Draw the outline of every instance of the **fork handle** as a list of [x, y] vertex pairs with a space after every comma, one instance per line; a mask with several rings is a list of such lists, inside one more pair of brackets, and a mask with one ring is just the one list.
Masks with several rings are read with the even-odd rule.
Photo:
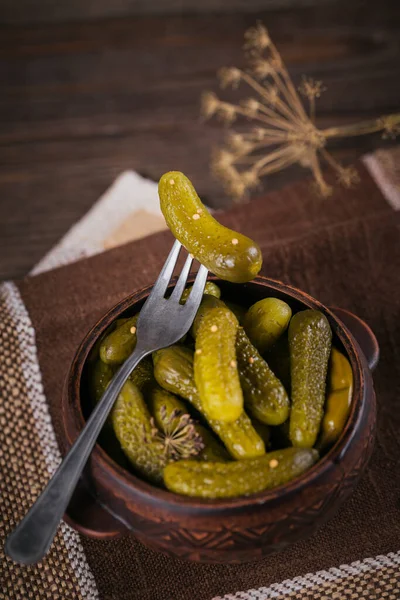
[[18, 563], [27, 564], [34, 564], [43, 558], [49, 548], [56, 533], [59, 524], [65, 512], [76, 485], [99, 434], [123, 385], [131, 372], [135, 367], [149, 352], [137, 347], [114, 376], [99, 402], [93, 411], [84, 428], [61, 463], [46, 487], [20, 523], [8, 537], [6, 542], [5, 549], [6, 554]]

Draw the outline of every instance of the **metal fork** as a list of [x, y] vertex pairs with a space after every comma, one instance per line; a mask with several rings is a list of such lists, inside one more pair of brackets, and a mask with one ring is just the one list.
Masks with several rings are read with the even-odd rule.
[[141, 310], [137, 325], [137, 347], [114, 376], [79, 436], [63, 460], [44, 490], [23, 519], [7, 539], [5, 547], [6, 554], [15, 561], [24, 564], [33, 564], [43, 558], [50, 546], [79, 478], [101, 430], [123, 385], [137, 364], [147, 355], [159, 349], [176, 343], [190, 328], [201, 300], [208, 273], [207, 269], [201, 265], [186, 303], [182, 305], [179, 301], [186, 285], [193, 258], [188, 256], [170, 298], [166, 299], [165, 295], [181, 249], [181, 244], [176, 241], [147, 300]]

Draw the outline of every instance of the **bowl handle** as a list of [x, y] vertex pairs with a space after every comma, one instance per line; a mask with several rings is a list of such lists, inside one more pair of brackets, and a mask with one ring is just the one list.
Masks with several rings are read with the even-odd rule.
[[115, 518], [96, 501], [90, 492], [82, 476], [75, 490], [63, 519], [68, 524], [79, 533], [92, 538], [99, 539], [111, 539], [119, 537], [129, 531], [120, 521]]
[[337, 307], [331, 307], [332, 312], [340, 319], [357, 341], [367, 360], [370, 370], [373, 371], [376, 367], [379, 361], [380, 350], [378, 342], [374, 333], [367, 323], [351, 312]]

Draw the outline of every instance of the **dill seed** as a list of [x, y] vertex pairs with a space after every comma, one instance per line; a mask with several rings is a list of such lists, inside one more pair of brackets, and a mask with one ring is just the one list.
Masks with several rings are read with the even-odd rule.
[[198, 349], [194, 352], [198, 355], [200, 355], [202, 352], [202, 350], [200, 349]]
[[271, 459], [271, 461], [269, 463], [270, 468], [274, 469], [279, 465], [278, 460], [274, 459]]
[[211, 332], [217, 332], [218, 328], [216, 325], [212, 325], [211, 328]]
[[233, 238], [232, 240], [232, 244], [235, 245], [237, 245], [239, 242], [237, 238]]
[[230, 363], [230, 366], [234, 368], [237, 366], [237, 362], [236, 360], [232, 360]]
[[200, 215], [196, 213], [192, 216], [193, 220], [197, 220], [200, 219]]
[[249, 358], [249, 363], [252, 364], [254, 363], [254, 358], [252, 357]]
[[174, 179], [170, 179], [169, 182], [170, 185], [174, 185], [175, 184], [175, 180]]
[[136, 332], [136, 327], [134, 326], [133, 325], [130, 329], [130, 333], [133, 334], [137, 333]]

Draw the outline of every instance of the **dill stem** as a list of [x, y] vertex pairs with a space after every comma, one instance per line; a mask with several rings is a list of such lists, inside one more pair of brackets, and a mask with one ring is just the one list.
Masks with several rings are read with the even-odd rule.
[[274, 160], [279, 158], [290, 153], [291, 145], [286, 145], [268, 154], [259, 160], [254, 164], [254, 171], [258, 171], [267, 164], [274, 161]]
[[245, 116], [251, 119], [257, 120], [266, 124], [271, 125], [277, 128], [288, 132], [295, 130], [295, 127], [288, 122], [281, 119], [277, 119], [276, 113], [273, 119], [258, 113], [254, 113], [249, 110], [239, 107], [235, 107], [236, 112]]
[[340, 173], [342, 171], [342, 167], [325, 148], [321, 148], [320, 151], [324, 158], [331, 167], [335, 170]]
[[289, 154], [280, 158], [267, 165], [262, 169], [258, 172], [258, 176], [261, 177], [268, 174], [271, 174], [295, 163], [297, 160], [297, 158], [293, 156], [295, 155]]
[[310, 158], [311, 163], [310, 167], [318, 186], [319, 186], [321, 193], [325, 192], [329, 192], [329, 187], [323, 177], [319, 161], [315, 151]]
[[241, 134], [244, 140], [253, 142], [256, 141], [261, 141], [265, 139], [269, 136], [278, 138], [278, 137], [282, 140], [287, 140], [287, 133], [274, 129], [269, 129], [263, 128], [262, 131], [264, 137], [260, 139], [259, 137], [257, 140], [257, 133], [252, 132], [248, 133], [243, 133]]
[[[321, 131], [325, 138], [356, 136], [370, 134], [384, 130], [385, 126], [381, 117], [376, 119], [363, 121], [353, 124], [328, 128]], [[400, 113], [391, 115], [389, 115], [394, 126], [400, 124]]]

